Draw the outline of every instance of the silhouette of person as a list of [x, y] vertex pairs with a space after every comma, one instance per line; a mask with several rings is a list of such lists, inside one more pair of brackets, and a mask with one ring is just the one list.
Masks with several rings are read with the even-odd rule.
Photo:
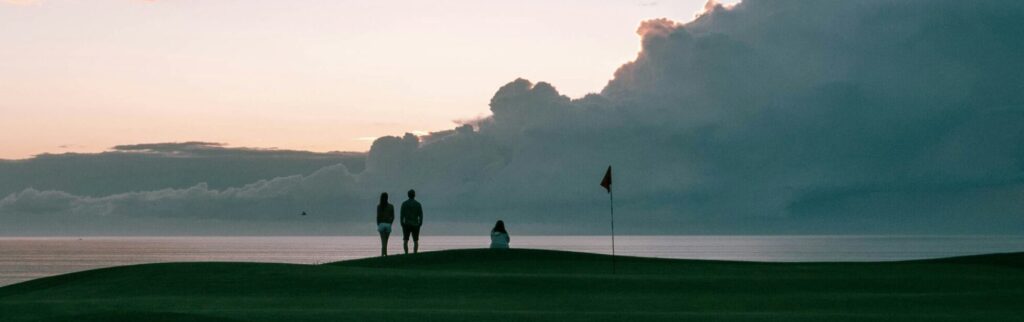
[[508, 249], [509, 247], [510, 238], [508, 233], [502, 220], [498, 220], [491, 232], [491, 240], [490, 249]]
[[400, 213], [400, 217], [403, 233], [403, 248], [406, 254], [408, 254], [408, 243], [410, 235], [412, 236], [414, 244], [414, 253], [418, 253], [418, 241], [423, 218], [423, 213], [421, 204], [415, 200], [415, 190], [409, 190], [407, 194], [409, 199], [402, 203]]
[[394, 208], [392, 204], [388, 203], [388, 195], [386, 192], [380, 194], [380, 201], [377, 207], [377, 214], [376, 218], [377, 226], [377, 230], [380, 236], [382, 245], [381, 252], [381, 256], [387, 256], [387, 247], [389, 236], [392, 230], [392, 224], [394, 220]]

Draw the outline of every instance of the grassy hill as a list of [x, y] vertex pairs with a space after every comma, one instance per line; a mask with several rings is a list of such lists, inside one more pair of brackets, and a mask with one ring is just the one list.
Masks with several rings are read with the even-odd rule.
[[877, 263], [766, 263], [678, 260], [619, 257], [613, 276], [610, 257], [602, 255], [536, 250], [454, 250], [314, 265], [246, 263], [180, 263], [139, 265], [102, 269], [45, 278], [0, 288], [0, 321], [54, 320], [59, 321], [542, 321], [850, 321], [873, 320], [906, 321], [1010, 321], [1024, 315], [1024, 253], [976, 256], [937, 260]]

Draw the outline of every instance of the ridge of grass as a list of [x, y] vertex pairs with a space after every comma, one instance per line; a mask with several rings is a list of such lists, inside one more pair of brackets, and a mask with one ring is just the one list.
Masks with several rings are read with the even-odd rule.
[[1018, 299], [1024, 296], [1024, 252], [896, 262], [771, 263], [665, 259], [617, 256], [613, 275], [610, 255], [523, 249], [502, 250], [468, 249], [351, 260], [319, 265], [214, 262], [145, 264], [99, 269], [38, 279], [0, 288], [0, 321], [340, 321], [448, 321], [455, 320], [490, 321], [699, 320], [722, 321], [842, 321], [883, 320], [902, 321], [1011, 320], [1024, 314]]

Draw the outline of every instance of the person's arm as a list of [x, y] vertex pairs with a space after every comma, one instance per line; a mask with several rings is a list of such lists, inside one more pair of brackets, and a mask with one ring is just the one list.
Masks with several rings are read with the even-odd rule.
[[405, 225], [406, 223], [407, 211], [406, 207], [407, 209], [406, 203], [403, 202], [400, 206], [400, 214], [399, 221], [401, 225]]
[[419, 222], [419, 226], [422, 226], [424, 221], [423, 220], [423, 213], [422, 206], [421, 204], [417, 204], [416, 210], [418, 215]]

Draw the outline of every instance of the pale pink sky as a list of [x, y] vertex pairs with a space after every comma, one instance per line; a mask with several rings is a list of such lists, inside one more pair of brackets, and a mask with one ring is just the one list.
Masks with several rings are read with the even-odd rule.
[[414, 131], [434, 131], [452, 128], [455, 120], [487, 115], [490, 96], [502, 85], [518, 77], [549, 82], [572, 98], [600, 90], [618, 66], [634, 58], [640, 44], [635, 31], [641, 20], [662, 17], [688, 22], [704, 5], [705, 0], [655, 1], [550, 1], [338, 1], [180, 0], [141, 1], [123, 0], [0, 0], [0, 159], [19, 159], [42, 153], [102, 151], [119, 144], [197, 140], [227, 143], [233, 146], [268, 147], [322, 151], [365, 151], [374, 137]]

